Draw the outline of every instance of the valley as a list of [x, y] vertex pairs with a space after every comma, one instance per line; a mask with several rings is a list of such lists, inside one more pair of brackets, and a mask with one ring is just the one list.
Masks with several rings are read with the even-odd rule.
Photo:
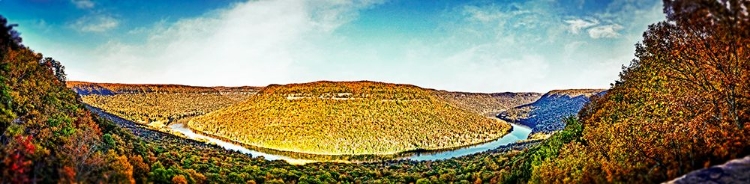
[[[566, 95], [575, 95], [582, 90], [553, 91], [554, 94], [528, 93], [474, 93], [452, 92], [419, 88], [414, 86], [371, 82], [323, 82], [262, 87], [226, 87], [220, 88], [171, 85], [151, 85], [74, 82], [69, 82], [68, 87], [79, 93], [83, 101], [91, 106], [91, 110], [102, 116], [123, 118], [112, 121], [130, 121], [129, 125], [170, 134], [183, 138], [214, 145], [269, 160], [283, 160], [293, 164], [305, 164], [315, 162], [376, 162], [382, 160], [435, 160], [452, 158], [491, 150], [525, 140], [533, 132], [531, 128], [521, 125], [512, 124], [504, 134], [476, 142], [434, 149], [414, 148], [386, 153], [371, 154], [327, 154], [313, 153], [297, 150], [286, 150], [248, 144], [240, 140], [213, 134], [190, 126], [209, 127], [218, 127], [225, 122], [213, 120], [211, 125], [195, 123], [202, 119], [222, 117], [211, 112], [234, 110], [238, 108], [270, 110], [274, 108], [259, 106], [268, 103], [293, 102], [288, 104], [275, 104], [279, 107], [285, 107], [282, 111], [294, 112], [285, 116], [299, 118], [304, 106], [333, 110], [342, 117], [358, 117], [357, 113], [366, 113], [375, 114], [379, 111], [395, 111], [395, 115], [410, 115], [406, 112], [424, 112], [419, 110], [437, 109], [447, 113], [457, 111], [472, 115], [472, 121], [493, 119], [498, 112], [520, 108], [546, 100], [547, 96]], [[318, 128], [300, 128], [301, 124], [293, 127], [293, 123], [280, 121], [270, 128], [278, 130], [272, 134], [283, 136], [288, 131], [311, 130], [300, 134], [312, 135], [319, 134], [332, 135], [328, 129], [332, 128], [349, 129], [351, 136], [366, 135], [357, 133], [352, 121], [347, 119], [348, 126], [330, 124], [307, 124]], [[251, 130], [241, 136], [247, 138], [258, 134], [268, 125], [245, 123], [239, 128], [224, 127], [213, 129], [217, 132], [230, 133], [239, 130]], [[331, 120], [332, 116], [324, 116], [325, 120], [312, 118], [331, 113], [313, 111], [307, 116], [301, 116], [320, 122]], [[564, 108], [581, 108], [564, 106], [566, 99], [557, 99], [562, 105], [548, 107], [543, 105], [536, 105], [543, 109]], [[364, 109], [369, 106], [380, 108], [370, 112], [364, 111], [343, 113], [343, 109]], [[289, 145], [333, 145], [330, 139], [315, 143], [293, 143]], [[423, 129], [426, 125], [415, 125], [412, 135], [430, 134]], [[365, 129], [359, 131], [372, 132], [377, 124], [369, 125], [360, 123]], [[416, 108], [412, 110], [397, 109], [402, 102]], [[381, 142], [379, 140], [339, 143], [353, 145], [361, 143]], [[404, 132], [405, 130], [383, 128], [382, 133], [397, 132]], [[442, 103], [445, 109], [429, 107], [430, 103]], [[554, 111], [532, 111], [543, 116], [561, 116], [545, 114]], [[361, 103], [361, 106], [351, 106], [345, 103]], [[243, 117], [243, 114], [229, 113], [233, 116]], [[399, 138], [394, 136], [392, 142], [396, 142]], [[385, 137], [383, 134], [371, 137]], [[461, 126], [473, 123], [460, 123]], [[528, 141], [540, 139], [535, 137]], [[430, 118], [438, 115], [430, 114]], [[287, 127], [295, 130], [282, 129]], [[272, 98], [268, 100], [259, 97]], [[252, 113], [246, 110], [242, 113]]]
[[[96, 108], [126, 119], [146, 128], [173, 134], [207, 143], [229, 145], [235, 150], [240, 147], [253, 155], [263, 155], [271, 159], [282, 159], [294, 163], [307, 163], [317, 161], [355, 162], [389, 159], [443, 159], [483, 151], [524, 139], [528, 133], [520, 134], [515, 130], [521, 131], [526, 128], [513, 125], [513, 129], [505, 124], [497, 125], [507, 132], [476, 142], [432, 149], [419, 148], [382, 154], [312, 154], [299, 151], [290, 151], [249, 145], [237, 140], [208, 134], [189, 127], [195, 117], [215, 111], [220, 108], [243, 103], [226, 97], [227, 94], [235, 95], [233, 99], [246, 99], [248, 103], [256, 103], [249, 98], [261, 96], [268, 91], [278, 92], [286, 90], [291, 91], [300, 98], [288, 99], [289, 94], [283, 95], [266, 94], [264, 95], [284, 97], [286, 101], [308, 101], [313, 100], [362, 103], [366, 97], [378, 99], [367, 103], [381, 103], [379, 107], [384, 108], [400, 103], [422, 103], [436, 101], [446, 108], [465, 112], [476, 120], [501, 121], [475, 115], [481, 110], [506, 108], [509, 104], [523, 102], [535, 97], [529, 93], [506, 93], [502, 95], [468, 93], [449, 97], [446, 92], [406, 86], [413, 89], [388, 89], [400, 93], [386, 94], [383, 89], [378, 94], [375, 87], [366, 85], [384, 85], [393, 88], [400, 85], [371, 82], [355, 82], [343, 83], [346, 85], [359, 87], [359, 89], [370, 88], [370, 94], [350, 93], [345, 94], [359, 96], [360, 98], [346, 97], [347, 101], [331, 99], [303, 97], [300, 86], [294, 86], [290, 89], [258, 88], [223, 88], [234, 93], [225, 93], [213, 91], [206, 87], [193, 87], [169, 85], [159, 85], [161, 93], [154, 89], [154, 85], [104, 84], [81, 82], [72, 82], [67, 86], [82, 95], [82, 100]], [[484, 103], [485, 109], [475, 107], [471, 109], [467, 104], [479, 104]], [[438, 101], [441, 99], [449, 99], [451, 103]], [[320, 82], [324, 85], [331, 85], [331, 82]], [[508, 133], [514, 136], [502, 136]], [[401, 110], [398, 114], [409, 111]], [[326, 88], [319, 88], [315, 90], [323, 90]], [[450, 92], [454, 94], [461, 94], [458, 92]], [[465, 105], [456, 105], [460, 102]], [[438, 116], [432, 113], [432, 117]]]

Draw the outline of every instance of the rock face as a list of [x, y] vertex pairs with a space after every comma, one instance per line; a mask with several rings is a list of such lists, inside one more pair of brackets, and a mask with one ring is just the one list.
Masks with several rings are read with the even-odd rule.
[[699, 183], [750, 183], [750, 156], [746, 156], [746, 157], [739, 159], [732, 160], [724, 164], [715, 166], [708, 168], [694, 171], [683, 176], [670, 181], [664, 183], [676, 184]]
[[515, 107], [499, 114], [498, 118], [511, 122], [519, 123], [528, 126], [532, 128], [532, 133], [541, 132], [548, 133], [564, 129], [565, 125], [562, 119], [569, 116], [575, 116], [585, 104], [589, 102], [589, 98], [594, 95], [602, 95], [606, 90], [598, 89], [571, 89], [569, 90], [554, 90], [545, 94], [535, 102], [528, 104]]

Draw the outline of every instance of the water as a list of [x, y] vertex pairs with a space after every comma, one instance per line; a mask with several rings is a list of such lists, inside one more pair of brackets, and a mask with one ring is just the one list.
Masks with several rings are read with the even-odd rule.
[[409, 159], [417, 161], [432, 160], [437, 160], [446, 159], [463, 156], [486, 151], [494, 149], [521, 140], [527, 139], [531, 131], [532, 130], [528, 127], [520, 125], [512, 124], [513, 128], [512, 132], [494, 141], [481, 144], [453, 150], [435, 153], [430, 153], [418, 154], [410, 157]]
[[238, 151], [245, 154], [250, 154], [254, 157], [262, 156], [268, 160], [286, 160], [292, 162], [305, 162], [305, 160], [301, 160], [292, 158], [285, 156], [266, 153], [248, 149], [240, 145], [203, 135], [197, 134], [183, 124], [179, 123], [169, 125], [169, 128], [177, 132], [184, 134], [188, 138], [196, 140], [205, 139], [207, 143], [212, 143], [222, 147], [228, 150]]
[[[527, 139], [531, 131], [531, 128], [520, 125], [512, 124], [513, 130], [508, 134], [494, 141], [467, 147], [454, 150], [450, 150], [432, 153], [419, 153], [408, 158], [409, 159], [417, 161], [446, 159], [463, 156], [486, 151], [518, 141]], [[194, 133], [191, 129], [187, 128], [182, 124], [172, 124], [168, 127], [175, 131], [183, 134], [187, 137], [194, 140], [205, 139], [208, 143], [212, 143], [225, 148], [225, 149], [238, 151], [246, 154], [250, 154], [254, 157], [261, 156], [268, 160], [284, 160], [291, 163], [301, 164], [315, 162], [315, 160], [297, 159], [286, 156], [267, 153], [249, 149], [239, 145], [210, 137]]]

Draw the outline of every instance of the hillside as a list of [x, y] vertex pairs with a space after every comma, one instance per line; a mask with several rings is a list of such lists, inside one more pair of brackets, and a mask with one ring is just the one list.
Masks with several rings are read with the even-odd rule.
[[356, 82], [334, 82], [322, 81], [310, 83], [268, 86], [247, 101], [192, 119], [188, 125], [199, 132], [240, 142], [248, 145], [271, 149], [313, 154], [332, 155], [390, 154], [420, 149], [431, 150], [451, 148], [480, 143], [498, 138], [509, 132], [510, 126], [506, 123], [496, 119], [487, 118], [451, 104], [439, 98], [429, 91], [415, 86], [364, 81]]
[[585, 104], [589, 102], [589, 98], [594, 95], [600, 95], [606, 93], [604, 89], [570, 89], [568, 90], [553, 90], [545, 94], [533, 103], [518, 106], [503, 112], [498, 115], [499, 118], [511, 122], [516, 122], [531, 127], [533, 132], [537, 132], [550, 133], [556, 131], [562, 130], [565, 126], [563, 118], [570, 116], [575, 116]]
[[[750, 23], [747, 0], [730, 0], [726, 1], [664, 1], [665, 20], [651, 25], [643, 34], [643, 41], [635, 46], [635, 58], [620, 74], [605, 95], [592, 97], [591, 102], [578, 113], [584, 127], [580, 138], [563, 145], [554, 159], [547, 159], [534, 164], [529, 182], [550, 183], [654, 183], [671, 180], [689, 172], [750, 155], [750, 72]], [[723, 174], [714, 173], [711, 177], [724, 178]]]
[[186, 85], [162, 84], [131, 84], [109, 83], [98, 83], [78, 81], [68, 81], [66, 84], [67, 87], [72, 89], [77, 93], [81, 95], [110, 95], [136, 93], [213, 93], [230, 94], [253, 93], [261, 89], [261, 87], [248, 86], [234, 87], [226, 87], [222, 86], [212, 87], [190, 86]]
[[[63, 67], [60, 62], [36, 52], [21, 44], [21, 39], [13, 28], [13, 24], [9, 25], [6, 19], [0, 15], [0, 183], [135, 183], [133, 175], [143, 173], [138, 164], [143, 164], [142, 156], [135, 156], [133, 146], [139, 144], [123, 136], [87, 111], [82, 103], [76, 100], [76, 94], [65, 87], [66, 77]], [[115, 149], [113, 145], [119, 143], [120, 149]]]
[[538, 93], [513, 93], [509, 92], [501, 93], [476, 93], [441, 91], [435, 91], [436, 95], [441, 98], [460, 107], [471, 110], [488, 117], [495, 117], [499, 113], [514, 107], [531, 103], [539, 99], [542, 94]]
[[170, 121], [192, 116], [201, 115], [246, 100], [258, 91], [259, 87], [202, 87], [179, 85], [128, 84], [99, 83], [79, 82], [68, 82], [67, 87], [72, 89], [79, 94], [84, 102], [95, 107], [103, 109], [111, 113], [129, 120], [145, 124], [155, 122], [162, 124]]

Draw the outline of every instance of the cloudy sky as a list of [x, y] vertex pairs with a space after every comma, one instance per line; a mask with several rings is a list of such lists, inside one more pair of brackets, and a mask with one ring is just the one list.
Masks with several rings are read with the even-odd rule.
[[264, 85], [329, 80], [339, 81], [366, 80], [415, 84], [422, 87], [458, 91], [484, 92], [527, 91], [545, 92], [552, 89], [579, 88], [607, 88], [616, 79], [621, 68], [633, 59], [634, 47], [648, 25], [664, 19], [661, 2], [652, 0], [523, 0], [516, 1], [380, 0], [349, 1], [343, 0], [265, 0], [253, 1], [231, 0], [162, 0], [156, 1], [134, 0], [0, 0], [0, 14], [18, 25], [26, 46], [63, 62], [70, 80], [129, 83], [163, 83], [214, 86]]

